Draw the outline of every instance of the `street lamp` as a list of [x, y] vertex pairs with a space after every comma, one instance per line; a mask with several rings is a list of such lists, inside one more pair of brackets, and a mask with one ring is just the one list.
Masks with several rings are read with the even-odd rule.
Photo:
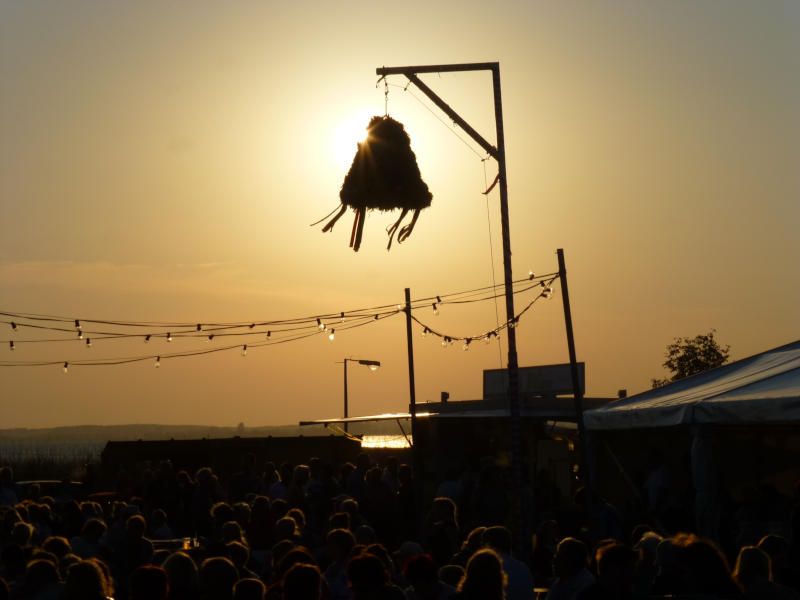
[[[381, 365], [380, 361], [349, 358], [344, 358], [343, 362], [344, 366], [344, 418], [348, 419], [348, 390], [347, 367], [347, 362], [354, 362], [368, 367], [370, 371], [376, 371]], [[348, 432], [348, 423], [344, 422], [344, 430]]]

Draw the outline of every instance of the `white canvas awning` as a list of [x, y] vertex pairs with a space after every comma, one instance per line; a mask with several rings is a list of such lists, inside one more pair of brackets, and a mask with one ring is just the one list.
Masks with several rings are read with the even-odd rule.
[[667, 385], [584, 412], [585, 427], [591, 430], [603, 430], [664, 427], [697, 423], [741, 424], [750, 423], [782, 423], [800, 421], [800, 340]]

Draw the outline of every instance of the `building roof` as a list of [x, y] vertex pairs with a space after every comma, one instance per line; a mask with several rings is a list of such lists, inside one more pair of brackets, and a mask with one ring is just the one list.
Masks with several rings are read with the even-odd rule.
[[[510, 414], [506, 399], [489, 399], [462, 401], [418, 403], [416, 417], [426, 419], [508, 418]], [[520, 403], [520, 417], [548, 420], [574, 421], [576, 416], [573, 397], [541, 397], [539, 398], [526, 398]], [[354, 423], [409, 419], [411, 413], [391, 413], [378, 415], [341, 418], [320, 419], [311, 421], [301, 421], [299, 425], [346, 423]], [[584, 409], [600, 406], [610, 401], [610, 398], [583, 398]]]
[[596, 430], [663, 427], [699, 423], [740, 424], [765, 423], [783, 423], [800, 421], [800, 340], [666, 385], [586, 412], [584, 418], [587, 429]]

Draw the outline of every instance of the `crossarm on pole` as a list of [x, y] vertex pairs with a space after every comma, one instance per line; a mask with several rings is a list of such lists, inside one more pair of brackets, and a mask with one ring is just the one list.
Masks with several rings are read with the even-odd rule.
[[430, 73], [453, 72], [499, 69], [499, 62], [486, 62], [484, 63], [469, 63], [436, 65], [411, 66], [395, 67], [380, 67], [376, 68], [376, 74], [382, 76], [399, 74], [418, 73]]
[[467, 71], [488, 70], [499, 73], [499, 63], [491, 62], [487, 63], [472, 63], [441, 65], [395, 67], [380, 67], [376, 69], [376, 74], [382, 76], [400, 74], [404, 75], [416, 86], [437, 106], [460, 127], [494, 159], [498, 160], [499, 154], [498, 149], [485, 139], [428, 86], [418, 78], [416, 74], [423, 73], [459, 72]]

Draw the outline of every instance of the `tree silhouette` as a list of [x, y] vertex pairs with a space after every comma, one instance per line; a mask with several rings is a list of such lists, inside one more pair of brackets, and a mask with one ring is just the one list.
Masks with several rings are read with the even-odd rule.
[[663, 379], [651, 379], [652, 388], [660, 387], [674, 381], [718, 367], [724, 364], [728, 361], [730, 350], [730, 345], [722, 347], [715, 338], [716, 329], [712, 329], [706, 334], [701, 334], [691, 338], [675, 338], [675, 341], [667, 346], [665, 355], [667, 360], [662, 365], [673, 373], [671, 377]]

